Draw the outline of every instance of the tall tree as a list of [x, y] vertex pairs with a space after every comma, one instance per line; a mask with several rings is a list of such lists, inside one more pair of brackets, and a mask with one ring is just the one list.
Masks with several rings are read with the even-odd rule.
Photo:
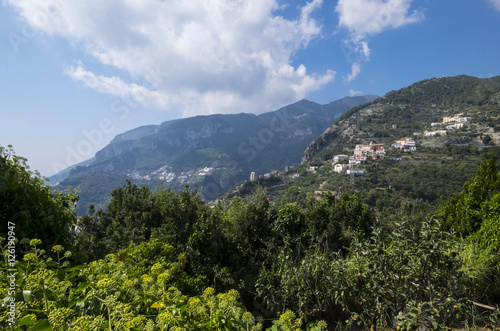
[[46, 180], [37, 171], [33, 172], [29, 170], [26, 159], [15, 154], [11, 144], [7, 148], [0, 146], [0, 236], [5, 236], [8, 232], [8, 225], [14, 225], [15, 235], [19, 241], [24, 238], [36, 238], [42, 240], [42, 248], [49, 248], [57, 244], [69, 246], [72, 244], [74, 237], [72, 229], [76, 221], [76, 215], [73, 210], [78, 199], [77, 195], [71, 191], [64, 192], [52, 191], [50, 186], [45, 184]]

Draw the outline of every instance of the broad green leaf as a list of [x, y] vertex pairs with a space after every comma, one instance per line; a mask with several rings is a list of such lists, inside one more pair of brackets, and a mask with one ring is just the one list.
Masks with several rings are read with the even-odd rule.
[[23, 293], [23, 298], [26, 303], [29, 303], [31, 300], [31, 293], [32, 295], [31, 291], [27, 290], [24, 290]]
[[46, 319], [42, 320], [41, 320], [35, 325], [31, 328], [30, 327], [30, 331], [52, 331], [52, 327], [50, 325], [49, 321]]
[[76, 295], [77, 295], [81, 293], [87, 288], [92, 285], [90, 284], [92, 283], [81, 283], [77, 289], [73, 292], [75, 296]]
[[30, 326], [35, 324], [36, 320], [32, 319], [30, 316], [25, 316], [16, 323], [19, 325], [26, 326]]

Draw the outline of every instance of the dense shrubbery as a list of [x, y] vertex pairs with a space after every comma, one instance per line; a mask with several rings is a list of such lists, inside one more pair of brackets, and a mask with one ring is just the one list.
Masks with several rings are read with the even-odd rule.
[[[261, 329], [261, 325], [255, 322], [255, 318], [238, 303], [238, 293], [234, 290], [217, 294], [213, 288], [202, 286], [204, 279], [192, 279], [183, 274], [184, 263], [182, 255], [178, 257], [178, 262], [169, 263], [161, 259], [149, 266], [130, 264], [142, 250], [136, 247], [123, 251], [119, 251], [119, 255], [109, 254], [104, 259], [92, 262], [86, 266], [70, 268], [64, 267], [59, 263], [43, 257], [44, 251], [36, 248], [40, 241], [35, 239], [30, 242], [32, 249], [16, 267], [24, 275], [16, 280], [20, 289], [15, 308], [17, 327], [11, 327], [12, 330], [122, 330], [172, 330], [177, 328], [185, 330], [232, 330], [236, 329], [257, 330]], [[172, 248], [153, 242], [146, 247], [147, 250], [160, 250], [167, 256], [171, 254]], [[197, 288], [201, 294], [192, 296], [185, 295], [174, 285], [179, 285]], [[10, 315], [4, 310], [0, 323], [6, 330]], [[63, 251], [62, 246], [55, 246], [54, 251]]]
[[[421, 205], [409, 201], [393, 214], [396, 222], [378, 221], [372, 210], [355, 196], [343, 195], [340, 199], [328, 194], [302, 205], [287, 204], [280, 207], [270, 204], [263, 189], [245, 199], [235, 197], [227, 204], [206, 205], [196, 192], [163, 190], [153, 191], [127, 183], [113, 192], [112, 199], [106, 210], [90, 209], [88, 214], [79, 220], [76, 241], [71, 242], [71, 222], [56, 225], [67, 251], [49, 238], [36, 239], [37, 229], [26, 229], [16, 247], [24, 253], [16, 257], [15, 326], [9, 326], [8, 288], [10, 284], [8, 253], [2, 241], [1, 283], [0, 297], [4, 298], [0, 322], [2, 329], [21, 330], [254, 330], [269, 328], [273, 330], [371, 328], [425, 329], [438, 330], [475, 323], [498, 323], [497, 315], [491, 313], [488, 320], [479, 319], [471, 299], [492, 305], [500, 303], [500, 232], [500, 193], [498, 168], [494, 159], [484, 161], [477, 174], [464, 187], [464, 191], [442, 207], [433, 217], [424, 213]], [[4, 189], [4, 205], [13, 207], [1, 217], [23, 214], [25, 204], [13, 204], [16, 192], [46, 192], [40, 180], [14, 181], [12, 187]], [[70, 207], [60, 195], [46, 201], [43, 207], [59, 201], [64, 215], [71, 215]], [[5, 165], [0, 175], [6, 177], [14, 159], [11, 154], [1, 158]], [[33, 178], [19, 166], [14, 172], [21, 178]], [[34, 215], [33, 222], [45, 222], [46, 218]], [[16, 219], [16, 228], [23, 228], [22, 219]]]
[[491, 156], [482, 163], [475, 176], [466, 183], [462, 192], [450, 199], [437, 210], [436, 217], [442, 220], [444, 228], [456, 230], [464, 239], [467, 246], [463, 253], [466, 262], [465, 266], [478, 283], [476, 290], [480, 298], [500, 303], [500, 253], [500, 206], [500, 175], [496, 158]]

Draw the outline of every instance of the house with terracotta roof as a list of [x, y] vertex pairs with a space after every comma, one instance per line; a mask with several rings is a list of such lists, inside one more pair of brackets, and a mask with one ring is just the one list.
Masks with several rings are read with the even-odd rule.
[[354, 157], [358, 157], [363, 156], [368, 158], [377, 159], [384, 158], [386, 154], [384, 144], [375, 144], [371, 142], [369, 145], [356, 145], [354, 152]]
[[340, 155], [335, 155], [333, 160], [335, 161], [333, 162], [338, 162], [340, 161], [349, 159], [349, 156], [344, 154], [338, 154]]

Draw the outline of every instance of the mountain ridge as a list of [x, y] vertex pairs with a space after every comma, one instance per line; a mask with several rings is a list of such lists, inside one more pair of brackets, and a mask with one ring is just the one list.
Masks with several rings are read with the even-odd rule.
[[[199, 190], [206, 200], [211, 200], [240, 182], [248, 178], [251, 172], [263, 174], [290, 165], [298, 165], [302, 154], [307, 145], [344, 112], [356, 105], [373, 100], [376, 96], [368, 95], [357, 97], [348, 97], [323, 105], [305, 99], [271, 112], [258, 115], [246, 113], [204, 115], [164, 122], [158, 125], [149, 125], [133, 129], [118, 135], [106, 146], [95, 154], [95, 160], [88, 165], [73, 167], [66, 179], [59, 183], [58, 187], [71, 186], [85, 186], [87, 190], [92, 190], [92, 185], [84, 181], [96, 182], [91, 177], [107, 178], [113, 184], [120, 178], [128, 178], [140, 185], [145, 185], [152, 188], [160, 186], [181, 189], [187, 184]], [[81, 192], [81, 205], [98, 202], [91, 199], [91, 192]], [[80, 208], [79, 213], [85, 212]]]

